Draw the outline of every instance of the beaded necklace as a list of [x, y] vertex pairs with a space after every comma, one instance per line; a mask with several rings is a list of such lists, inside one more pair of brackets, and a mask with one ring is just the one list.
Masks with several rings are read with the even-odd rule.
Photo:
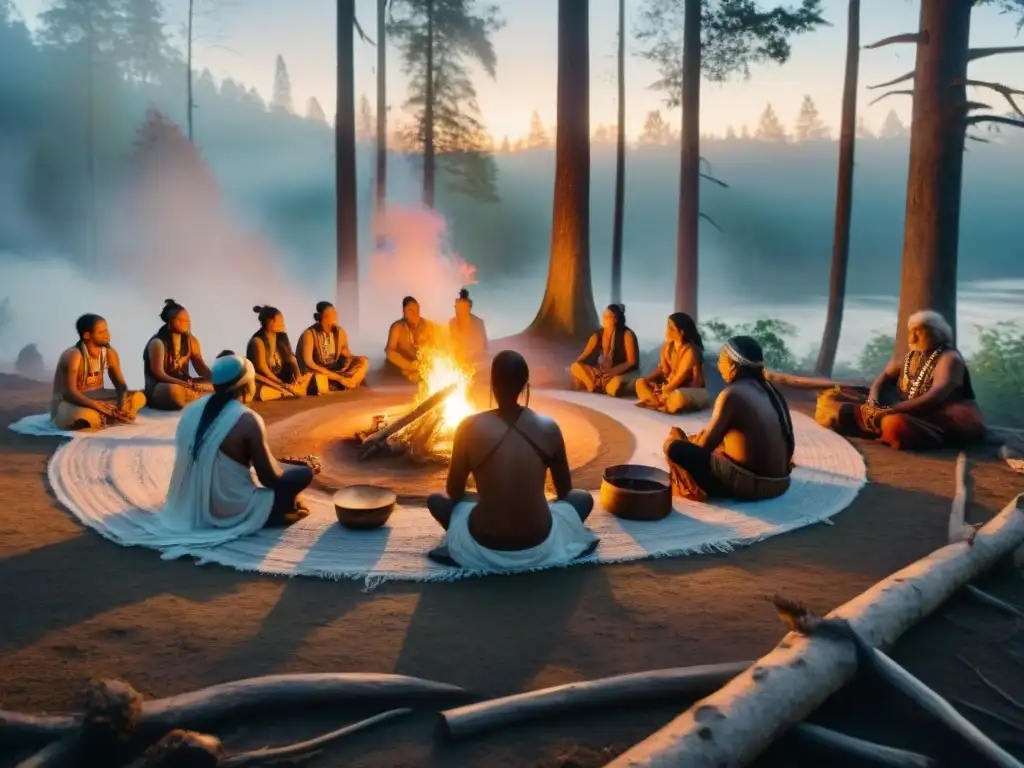
[[922, 394], [929, 388], [933, 371], [938, 358], [946, 350], [940, 346], [935, 349], [922, 364], [912, 382], [910, 372], [911, 361], [915, 353], [910, 351], [906, 356], [903, 371], [904, 379], [908, 385], [907, 393], [908, 399], [913, 399]]

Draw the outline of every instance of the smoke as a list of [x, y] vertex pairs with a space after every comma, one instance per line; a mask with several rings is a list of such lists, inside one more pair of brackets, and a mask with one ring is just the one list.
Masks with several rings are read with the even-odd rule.
[[391, 206], [375, 222], [375, 234], [383, 237], [387, 245], [373, 253], [360, 292], [360, 338], [373, 345], [377, 339], [382, 347], [386, 340], [389, 325], [402, 316], [402, 299], [408, 295], [415, 297], [420, 305], [422, 316], [443, 324], [453, 315], [453, 305], [460, 289], [475, 283], [475, 268], [452, 252], [446, 236], [446, 221], [436, 212], [417, 208]]

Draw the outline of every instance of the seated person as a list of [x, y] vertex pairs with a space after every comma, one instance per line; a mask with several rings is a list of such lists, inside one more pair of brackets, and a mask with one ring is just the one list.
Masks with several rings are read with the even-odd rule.
[[392, 324], [389, 329], [384, 370], [385, 375], [393, 378], [400, 376], [414, 382], [419, 381], [419, 369], [417, 363], [417, 355], [420, 348], [438, 342], [437, 326], [432, 322], [421, 317], [419, 303], [413, 296], [406, 296], [402, 301], [403, 317]]
[[354, 389], [363, 382], [369, 367], [368, 358], [353, 355], [349, 347], [347, 334], [338, 324], [337, 310], [331, 302], [322, 301], [317, 304], [313, 324], [300, 335], [298, 360], [303, 373], [312, 375], [309, 394], [325, 394], [329, 392]]
[[679, 312], [669, 316], [665, 336], [666, 340], [662, 347], [658, 366], [648, 375], [636, 381], [636, 390], [640, 405], [671, 414], [687, 411], [701, 410], [710, 404], [703, 373], [703, 362], [704, 348], [701, 336], [692, 317], [685, 313]]
[[306, 394], [312, 374], [302, 373], [285, 330], [283, 315], [277, 308], [270, 306], [256, 306], [252, 309], [257, 315], [261, 327], [250, 339], [247, 346], [246, 356], [254, 365], [256, 380], [255, 400], [262, 401], [278, 400], [284, 397], [300, 397]]
[[590, 392], [603, 393], [613, 397], [629, 394], [634, 392], [636, 373], [639, 368], [639, 348], [635, 334], [626, 324], [624, 305], [612, 304], [607, 307], [602, 316], [602, 328], [592, 334], [582, 354], [570, 368], [574, 386]]
[[[593, 498], [589, 492], [573, 489], [563, 437], [556, 422], [529, 409], [528, 368], [524, 357], [513, 351], [504, 351], [495, 356], [491, 369], [491, 387], [498, 408], [465, 418], [456, 431], [447, 482], [447, 495], [435, 494], [428, 498], [428, 511], [448, 533], [444, 545], [430, 554], [432, 559], [470, 569], [487, 570], [515, 570], [567, 563], [596, 549], [596, 535], [583, 524], [593, 507]], [[550, 469], [558, 499], [549, 502], [545, 495], [545, 480]], [[479, 492], [470, 495], [465, 488], [471, 474]], [[517, 400], [526, 389], [526, 405], [520, 406]]]
[[459, 358], [470, 363], [481, 363], [485, 358], [487, 353], [488, 339], [485, 325], [483, 320], [471, 312], [473, 303], [469, 296], [469, 290], [462, 288], [454, 304], [455, 315], [449, 322], [449, 337], [455, 351]]
[[899, 450], [927, 450], [948, 447], [961, 447], [983, 440], [986, 430], [983, 417], [976, 403], [969, 372], [963, 358], [954, 345], [952, 330], [943, 317], [934, 311], [926, 310], [912, 315], [908, 322], [908, 352], [900, 363], [895, 357], [880, 374], [867, 392], [854, 388], [834, 388], [819, 394], [815, 417], [818, 423], [843, 435], [877, 440]]
[[[117, 352], [110, 346], [110, 332], [106, 319], [94, 314], [84, 314], [76, 322], [79, 343], [61, 353], [55, 370], [50, 409], [51, 418], [58, 428], [65, 431], [94, 430], [115, 424], [134, 422], [137, 413], [146, 403], [145, 394], [127, 389]], [[113, 389], [103, 388], [105, 374], [109, 376]]]
[[716, 400], [711, 421], [706, 430], [693, 437], [688, 437], [678, 428], [672, 429], [664, 445], [671, 475], [674, 495], [699, 501], [711, 498], [728, 498], [751, 500], [774, 498], [786, 492], [790, 485], [794, 447], [794, 434], [788, 405], [780, 392], [765, 379], [763, 351], [757, 341], [747, 336], [736, 336], [726, 342], [721, 353], [718, 366], [726, 386]]
[[[160, 410], [180, 410], [189, 403], [214, 390], [210, 382], [210, 371], [203, 357], [199, 341], [191, 334], [189, 314], [185, 308], [171, 299], [167, 299], [160, 315], [163, 324], [144, 349], [143, 355], [146, 397], [149, 407]], [[199, 376], [194, 379], [190, 373], [190, 365]]]
[[[161, 528], [177, 534], [209, 535], [211, 528], [223, 534], [224, 541], [254, 532], [265, 526], [289, 524], [308, 514], [298, 495], [312, 482], [313, 471], [305, 466], [281, 467], [269, 451], [263, 419], [244, 404], [256, 391], [255, 373], [252, 363], [235, 354], [216, 359], [211, 372], [214, 393], [187, 406], [183, 411], [175, 435], [175, 458], [166, 502], [158, 514]], [[250, 468], [255, 469], [259, 485], [254, 482]]]

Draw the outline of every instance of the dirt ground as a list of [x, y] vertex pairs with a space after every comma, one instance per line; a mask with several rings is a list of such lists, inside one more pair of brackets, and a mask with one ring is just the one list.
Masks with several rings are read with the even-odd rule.
[[[872, 482], [832, 524], [809, 527], [725, 556], [703, 556], [436, 584], [387, 584], [367, 594], [360, 583], [273, 579], [185, 561], [164, 562], [152, 551], [121, 548], [80, 527], [49, 495], [43, 474], [57, 440], [21, 437], [5, 428], [11, 421], [44, 408], [47, 393], [36, 384], [14, 391], [8, 378], [0, 426], [0, 707], [30, 712], [75, 710], [89, 678], [122, 677], [148, 696], [167, 695], [223, 681], [278, 672], [354, 671], [402, 673], [457, 684], [483, 695], [500, 695], [577, 680], [663, 667], [752, 659], [772, 648], [784, 631], [764, 595], [779, 592], [825, 612], [944, 543], [952, 487], [954, 454], [911, 456], [860, 443]], [[457, 746], [435, 745], [428, 713], [343, 742], [313, 759], [309, 765], [375, 768], [409, 766], [597, 766], [669, 721], [683, 705], [574, 716], [507, 730]], [[961, 595], [906, 636], [894, 651], [895, 658], [944, 695], [961, 697], [1020, 723], [1019, 731], [965, 711], [968, 717], [1018, 755], [1024, 756], [1024, 715], [984, 687], [956, 657], [960, 653], [1020, 700], [1024, 700], [1024, 631], [1011, 620]], [[980, 764], [898, 698], [866, 681], [852, 686], [818, 713], [818, 721], [897, 746], [916, 747], [942, 757], [944, 765]], [[231, 744], [273, 744], [338, 726], [354, 713], [311, 712], [229, 725], [221, 733]], [[1024, 488], [1024, 477], [1012, 474], [987, 448], [975, 453], [973, 521], [984, 521]], [[782, 741], [758, 765], [840, 765]], [[982, 587], [1024, 608], [1024, 577], [1008, 569], [984, 581]], [[261, 405], [268, 423], [313, 406], [314, 402]], [[794, 407], [807, 409], [807, 399], [796, 396]]]

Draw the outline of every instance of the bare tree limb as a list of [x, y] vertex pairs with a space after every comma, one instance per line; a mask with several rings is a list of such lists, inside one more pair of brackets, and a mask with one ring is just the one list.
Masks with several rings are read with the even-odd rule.
[[1024, 735], [1024, 729], [1017, 723], [1003, 716], [988, 709], [972, 703], [958, 697], [951, 697], [951, 701], [955, 702], [959, 706], [983, 715], [1012, 729]]
[[969, 594], [980, 602], [984, 603], [1007, 615], [1024, 621], [1024, 613], [1012, 605], [1000, 599], [995, 597], [972, 585], [968, 584], [965, 589]]
[[875, 90], [895, 85], [915, 78], [915, 70], [910, 71], [894, 79], [877, 85], [867, 86], [868, 90]]
[[997, 685], [985, 676], [980, 670], [961, 655], [955, 657], [976, 675], [983, 684], [997, 695], [1016, 709], [1020, 711], [1024, 711], [1024, 704], [1019, 701], [1004, 691]]
[[970, 468], [966, 453], [962, 451], [958, 455], [954, 472], [955, 492], [952, 502], [948, 526], [948, 543], [954, 543], [960, 541], [966, 541], [971, 544], [978, 528], [966, 524], [966, 510], [970, 503], [971, 494], [970, 475]]
[[872, 100], [868, 106], [873, 105], [891, 96], [898, 95], [904, 95], [913, 96], [913, 90], [905, 89], [889, 91]]
[[1004, 97], [1014, 111], [1024, 119], [1024, 113], [1013, 98], [1013, 96], [1018, 95], [1024, 96], [1024, 90], [1015, 89], [1000, 83], [967, 79], [969, 80], [962, 81], [964, 85], [977, 88], [986, 88], [995, 91]]
[[366, 43], [372, 46], [376, 45], [374, 41], [366, 34], [361, 25], [358, 18], [354, 18], [354, 26], [357, 33], [364, 43]]
[[867, 741], [809, 723], [804, 723], [794, 727], [789, 733], [801, 741], [834, 751], [856, 759], [864, 764], [889, 766], [893, 768], [932, 768], [939, 763], [927, 756]]
[[[965, 134], [965, 138], [972, 141], [979, 143], [990, 143], [992, 142], [988, 139], [971, 134]], [[965, 152], [967, 149], [965, 146]]]
[[703, 219], [713, 226], [716, 230], [720, 232], [724, 232], [724, 230], [708, 215], [703, 212], [699, 213], [699, 218]]
[[1024, 128], [1024, 120], [996, 115], [972, 115], [966, 117], [965, 121], [967, 126], [985, 123], [1005, 125], [1020, 128]]
[[977, 110], [981, 109], [988, 110], [992, 110], [992, 106], [984, 103], [969, 100], [963, 103], [967, 111]]
[[1024, 53], [1024, 46], [1012, 46], [1008, 47], [999, 47], [977, 48], [972, 48], [968, 50], [968, 62], [996, 55], [1019, 53]]
[[927, 29], [916, 32], [900, 34], [885, 38], [874, 43], [864, 46], [864, 49], [871, 50], [894, 44], [928, 44], [930, 39]]
[[710, 181], [724, 188], [729, 188], [728, 184], [714, 177], [707, 173], [702, 172], [698, 175], [702, 178]]

